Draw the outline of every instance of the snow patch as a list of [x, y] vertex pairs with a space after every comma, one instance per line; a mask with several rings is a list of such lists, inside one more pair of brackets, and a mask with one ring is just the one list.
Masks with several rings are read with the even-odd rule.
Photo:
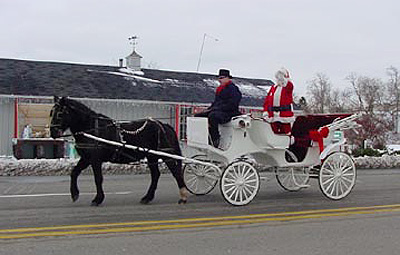
[[384, 155], [381, 157], [373, 157], [367, 156], [355, 158], [355, 163], [358, 168], [375, 169], [396, 168], [400, 168], [400, 156], [396, 155]]
[[400, 145], [396, 144], [388, 144], [390, 145], [386, 145], [387, 150], [389, 154], [390, 154], [400, 151]]
[[139, 76], [133, 74], [129, 74], [120, 72], [106, 71], [100, 71], [88, 69], [87, 71], [90, 72], [103, 73], [107, 74], [120, 76], [124, 77], [128, 77], [131, 78], [148, 82], [157, 83], [162, 83], [161, 81], [152, 79]]
[[120, 67], [119, 72], [130, 74], [133, 75], [137, 75], [144, 76], [144, 72], [142, 71], [136, 71], [129, 68], [121, 68]]
[[[69, 159], [65, 158], [57, 159], [22, 159], [18, 160], [13, 157], [0, 156], [0, 176], [52, 176], [69, 175], [74, 167], [77, 163], [79, 159]], [[400, 168], [400, 155], [385, 155], [381, 157], [370, 157], [368, 156], [353, 158], [358, 169], [383, 169]], [[140, 174], [149, 172], [147, 165], [143, 161], [136, 164], [121, 164], [103, 163], [103, 172], [110, 175], [115, 174]], [[168, 172], [167, 168], [162, 164], [159, 169], [164, 173]], [[91, 169], [86, 169], [83, 174], [90, 174], [92, 173]]]
[[207, 84], [207, 86], [211, 87], [216, 88], [219, 86], [219, 82], [217, 80], [213, 79], [203, 79], [203, 82]]
[[268, 90], [258, 86], [255, 86], [251, 84], [247, 83], [235, 83], [239, 88], [243, 95], [248, 96], [250, 96], [260, 98], [264, 98], [267, 94]]

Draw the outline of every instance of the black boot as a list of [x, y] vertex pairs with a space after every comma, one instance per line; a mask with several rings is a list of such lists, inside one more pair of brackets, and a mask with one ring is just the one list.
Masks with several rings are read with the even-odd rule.
[[219, 146], [220, 140], [221, 139], [217, 138], [213, 140], [213, 146], [216, 148], [220, 147]]

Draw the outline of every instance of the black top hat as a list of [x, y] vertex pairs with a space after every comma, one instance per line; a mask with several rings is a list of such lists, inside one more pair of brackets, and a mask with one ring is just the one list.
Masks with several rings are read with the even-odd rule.
[[226, 69], [220, 69], [219, 72], [218, 76], [221, 77], [227, 77], [232, 78], [231, 74], [230, 76], [230, 71]]

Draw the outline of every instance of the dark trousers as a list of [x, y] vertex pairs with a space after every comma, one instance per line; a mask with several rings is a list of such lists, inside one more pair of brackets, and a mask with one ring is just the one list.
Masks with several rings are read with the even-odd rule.
[[224, 112], [218, 111], [214, 111], [206, 110], [206, 111], [198, 113], [193, 116], [198, 117], [206, 117], [208, 118], [209, 128], [209, 133], [211, 137], [212, 142], [215, 147], [218, 147], [220, 138], [220, 134], [218, 128], [218, 124], [223, 124], [229, 122], [232, 116], [231, 114], [228, 114]]

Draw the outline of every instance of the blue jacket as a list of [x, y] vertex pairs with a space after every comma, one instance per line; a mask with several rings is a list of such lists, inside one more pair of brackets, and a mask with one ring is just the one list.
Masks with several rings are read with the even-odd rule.
[[219, 92], [217, 88], [217, 90], [214, 101], [210, 107], [210, 110], [213, 111], [223, 112], [224, 116], [229, 116], [229, 118], [241, 114], [239, 110], [239, 106], [242, 96], [242, 94], [236, 85], [231, 82], [231, 83], [222, 88]]

